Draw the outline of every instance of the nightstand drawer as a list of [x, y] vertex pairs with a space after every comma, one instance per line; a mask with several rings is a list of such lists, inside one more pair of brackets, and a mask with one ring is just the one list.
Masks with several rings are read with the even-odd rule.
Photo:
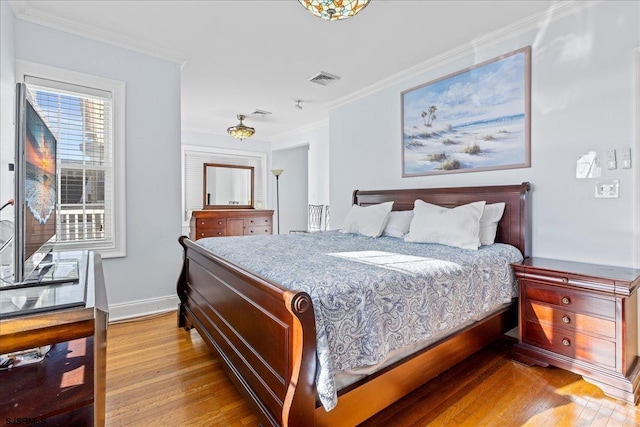
[[615, 342], [593, 337], [574, 331], [569, 331], [542, 325], [534, 322], [527, 322], [523, 342], [541, 348], [575, 359], [587, 362], [610, 368], [615, 368], [616, 353], [615, 352]]
[[543, 285], [539, 283], [520, 279], [525, 288], [525, 295], [527, 299], [555, 305], [577, 313], [592, 314], [604, 317], [615, 320], [616, 312], [615, 300], [612, 298], [600, 297], [593, 294], [557, 287]]
[[526, 309], [526, 320], [531, 321], [545, 325], [558, 327], [563, 329], [576, 331], [590, 335], [596, 334], [611, 339], [616, 339], [616, 334], [615, 321], [611, 320], [607, 320], [570, 311], [563, 308], [527, 300]]

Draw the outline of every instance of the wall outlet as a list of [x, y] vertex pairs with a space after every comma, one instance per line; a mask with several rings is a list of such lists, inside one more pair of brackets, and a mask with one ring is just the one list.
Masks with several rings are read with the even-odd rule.
[[608, 180], [604, 181], [597, 181], [595, 187], [595, 198], [619, 198], [619, 180]]

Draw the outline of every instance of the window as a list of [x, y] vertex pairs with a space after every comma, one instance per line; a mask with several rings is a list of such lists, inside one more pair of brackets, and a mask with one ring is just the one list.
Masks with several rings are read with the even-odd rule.
[[23, 77], [37, 106], [58, 140], [57, 161], [58, 172], [57, 237], [57, 250], [90, 249], [98, 251], [105, 257], [125, 255], [124, 174], [124, 122], [123, 106], [124, 98], [124, 87], [122, 83], [33, 64], [21, 63], [24, 67]]

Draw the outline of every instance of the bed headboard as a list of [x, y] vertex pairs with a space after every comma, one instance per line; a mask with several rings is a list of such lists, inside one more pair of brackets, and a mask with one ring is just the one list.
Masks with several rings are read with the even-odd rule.
[[413, 210], [415, 200], [420, 199], [426, 202], [447, 207], [452, 207], [483, 200], [489, 203], [505, 202], [505, 210], [502, 218], [499, 223], [495, 242], [506, 243], [518, 248], [525, 258], [529, 257], [531, 251], [529, 211], [529, 199], [530, 183], [526, 182], [518, 185], [438, 188], [366, 191], [355, 190], [353, 194], [353, 203], [363, 206], [393, 201], [393, 210]]

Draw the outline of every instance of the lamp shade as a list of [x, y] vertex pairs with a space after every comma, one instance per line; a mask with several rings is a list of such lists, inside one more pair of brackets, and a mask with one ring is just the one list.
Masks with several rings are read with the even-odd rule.
[[355, 15], [356, 14], [369, 4], [370, 0], [298, 0], [301, 5], [314, 15], [326, 20], [331, 21], [346, 19]]
[[251, 137], [255, 133], [255, 129], [251, 127], [245, 126], [242, 121], [246, 118], [244, 115], [239, 114], [237, 117], [239, 121], [239, 124], [228, 128], [227, 131], [231, 136], [237, 139], [242, 140]]
[[283, 173], [284, 169], [274, 169], [270, 171], [276, 176], [277, 177], [278, 177]]

